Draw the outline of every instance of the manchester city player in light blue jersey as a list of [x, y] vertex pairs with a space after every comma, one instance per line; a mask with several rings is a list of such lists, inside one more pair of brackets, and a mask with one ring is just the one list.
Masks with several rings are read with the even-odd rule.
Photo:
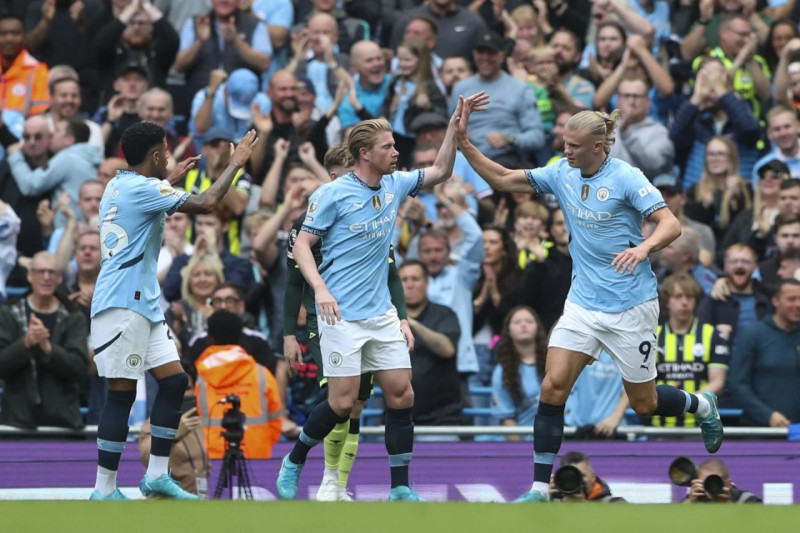
[[[718, 413], [716, 396], [710, 391], [695, 395], [670, 386], [656, 385], [655, 348], [658, 312], [656, 279], [648, 259], [649, 254], [663, 248], [680, 235], [682, 226], [667, 207], [661, 195], [636, 168], [609, 155], [619, 114], [582, 111], [570, 118], [564, 134], [565, 157], [543, 168], [512, 171], [486, 158], [471, 144], [467, 135], [468, 117], [474, 109], [471, 102], [465, 100], [456, 135], [458, 144], [469, 163], [495, 190], [515, 192], [534, 191], [554, 194], [563, 210], [571, 237], [569, 248], [573, 261], [572, 283], [562, 316], [551, 334], [538, 411], [534, 424], [534, 482], [532, 488], [516, 501], [547, 501], [550, 476], [563, 436], [565, 402], [577, 378], [585, 366], [594, 362], [604, 348], [619, 366], [629, 401], [637, 414], [675, 416], [687, 412], [695, 413], [700, 420], [704, 443], [709, 452], [715, 453], [722, 443], [723, 429]], [[642, 233], [643, 218], [657, 225], [647, 240]]]
[[[409, 348], [402, 333], [396, 309], [392, 306], [387, 282], [389, 247], [398, 209], [407, 196], [415, 196], [423, 187], [429, 188], [451, 177], [456, 151], [454, 138], [455, 124], [463, 106], [460, 102], [451, 119], [440, 150], [432, 166], [410, 172], [395, 172], [398, 155], [389, 122], [384, 119], [366, 120], [355, 126], [347, 140], [348, 149], [356, 164], [351, 172], [319, 188], [311, 197], [305, 220], [293, 250], [296, 262], [315, 294], [324, 374], [328, 379], [328, 400], [317, 405], [312, 411], [291, 453], [284, 458], [276, 484], [280, 499], [295, 499], [300, 474], [308, 452], [338, 424], [347, 420], [358, 395], [361, 372], [373, 372], [384, 393], [386, 404], [385, 446], [389, 455], [391, 482], [390, 501], [421, 501], [421, 497], [409, 488], [408, 469], [412, 454], [414, 428], [412, 418], [413, 396]], [[481, 92], [466, 99], [475, 109], [482, 109], [489, 96]], [[322, 239], [322, 264], [317, 267], [310, 247]]]
[[152, 411], [152, 445], [147, 471], [140, 484], [143, 495], [177, 499], [197, 499], [196, 495], [184, 491], [168, 472], [168, 462], [173, 439], [178, 428], [182, 401], [189, 380], [181, 367], [175, 344], [170, 335], [159, 305], [160, 290], [156, 276], [157, 260], [163, 237], [165, 216], [178, 211], [189, 213], [209, 213], [221, 202], [238, 170], [246, 163], [257, 140], [254, 130], [246, 134], [231, 156], [231, 162], [215, 183], [202, 194], [192, 195], [172, 188], [195, 164], [199, 157], [190, 158], [179, 164], [167, 180], [162, 180], [168, 161], [165, 131], [154, 123], [142, 122], [129, 127], [122, 135], [121, 147], [129, 168], [121, 171], [107, 184], [100, 206], [101, 267], [92, 301], [90, 341], [99, 375], [107, 378], [109, 390], [98, 427], [98, 473], [91, 500], [118, 500], [127, 499], [117, 487], [117, 470], [128, 433], [127, 420], [136, 395], [136, 382], [148, 370], [159, 383]]

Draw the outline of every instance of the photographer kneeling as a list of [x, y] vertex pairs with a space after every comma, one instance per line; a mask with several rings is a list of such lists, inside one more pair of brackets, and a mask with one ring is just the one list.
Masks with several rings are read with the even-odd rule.
[[717, 459], [709, 459], [699, 465], [689, 487], [686, 503], [706, 503], [710, 502], [723, 503], [762, 503], [761, 499], [749, 492], [738, 489], [730, 479], [727, 466], [721, 461]]
[[[253, 357], [237, 344], [243, 327], [241, 318], [232, 312], [222, 309], [214, 312], [207, 320], [209, 345], [196, 361], [198, 378], [195, 388], [197, 400], [197, 411], [205, 427], [209, 458], [223, 459], [227, 442], [232, 447], [240, 445], [246, 459], [270, 458], [273, 446], [280, 439], [282, 426], [281, 417], [283, 411], [276, 379], [268, 369], [258, 364]], [[230, 413], [237, 415], [225, 417], [225, 412], [240, 408], [241, 413]], [[239, 422], [243, 413], [245, 423]], [[232, 404], [228, 408], [219, 404]]]
[[608, 485], [595, 474], [588, 457], [583, 452], [570, 451], [562, 457], [559, 469], [551, 476], [550, 489], [550, 501], [578, 502], [582, 501], [597, 502], [618, 502], [627, 503], [624, 498], [613, 496]]

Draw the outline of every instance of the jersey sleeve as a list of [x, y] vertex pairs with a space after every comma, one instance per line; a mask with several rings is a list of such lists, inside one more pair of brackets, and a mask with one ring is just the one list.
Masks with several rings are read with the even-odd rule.
[[667, 206], [660, 191], [650, 183], [641, 171], [632, 168], [629, 177], [627, 181], [628, 187], [626, 191], [626, 195], [631, 204], [639, 211], [644, 218], [649, 217], [653, 212]]
[[298, 218], [293, 225], [289, 233], [287, 240], [287, 265], [290, 269], [295, 267], [296, 263], [293, 254], [293, 249], [298, 235], [302, 228], [305, 217], [305, 215]]
[[554, 193], [553, 184], [557, 175], [557, 163], [538, 168], [524, 170], [527, 179], [534, 191], [538, 194]]
[[184, 191], [176, 189], [166, 180], [146, 179], [134, 187], [133, 201], [139, 206], [141, 212], [149, 214], [160, 212], [165, 212], [168, 216], [177, 211], [185, 202], [191, 194]]
[[233, 185], [233, 188], [246, 194], [248, 198], [250, 197], [252, 185], [252, 177], [247, 173], [242, 173], [238, 178]]
[[329, 185], [334, 185], [332, 184], [322, 186], [311, 196], [308, 208], [302, 226], [302, 230], [318, 236], [324, 236], [335, 220], [337, 213], [337, 208], [334, 191]]
[[411, 171], [397, 171], [392, 174], [398, 196], [401, 195], [401, 202], [407, 196], [417, 197], [416, 196], [422, 188], [424, 181], [424, 168]]

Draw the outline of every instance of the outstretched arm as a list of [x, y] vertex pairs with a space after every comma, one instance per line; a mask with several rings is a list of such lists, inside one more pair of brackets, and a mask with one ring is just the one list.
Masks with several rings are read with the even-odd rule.
[[[458, 146], [473, 169], [494, 189], [498, 191], [517, 192], [531, 192], [531, 187], [523, 170], [510, 170], [484, 156], [469, 140], [467, 126], [470, 114], [474, 111], [483, 111], [488, 105], [488, 97], [480, 93], [464, 99], [461, 95], [454, 115], [455, 121], [455, 138]], [[456, 116], [460, 108], [460, 116]], [[426, 186], [427, 184], [427, 170], [426, 172]]]
[[[423, 188], [432, 188], [437, 184], [446, 180], [452, 175], [454, 164], [456, 151], [455, 134], [455, 127], [463, 107], [463, 99], [460, 99], [450, 119], [444, 139], [434, 162], [432, 166], [426, 168]], [[488, 95], [482, 91], [470, 97], [475, 104], [476, 109], [483, 106], [488, 100]]]
[[178, 210], [187, 213], [209, 213], [213, 211], [225, 196], [238, 170], [247, 162], [258, 139], [255, 130], [250, 130], [242, 139], [234, 151], [232, 144], [231, 162], [219, 178], [205, 191], [197, 195], [191, 195]]

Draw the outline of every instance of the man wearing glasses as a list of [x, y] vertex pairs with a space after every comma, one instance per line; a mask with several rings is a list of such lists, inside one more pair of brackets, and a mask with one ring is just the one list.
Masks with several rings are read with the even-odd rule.
[[0, 376], [5, 382], [0, 413], [0, 423], [23, 428], [34, 428], [38, 426], [53, 426], [80, 429], [84, 424], [80, 412], [79, 393], [80, 385], [87, 374], [89, 365], [86, 319], [83, 314], [58, 297], [55, 291], [63, 278], [53, 254], [44, 251], [35, 254], [27, 276], [33, 290], [26, 296], [0, 308]]
[[666, 127], [648, 115], [650, 110], [649, 88], [647, 82], [640, 78], [629, 78], [620, 82], [617, 93], [617, 99], [623, 119], [619, 127], [619, 133], [610, 154], [640, 169], [651, 182], [656, 176], [670, 172], [674, 164], [674, 147]]
[[[285, 361], [281, 358], [276, 357], [265, 335], [258, 330], [254, 317], [245, 310], [245, 299], [241, 288], [234, 282], [226, 281], [219, 285], [212, 296], [211, 303], [215, 311], [223, 309], [232, 312], [241, 318], [243, 325], [242, 333], [238, 345], [254, 358], [256, 362], [268, 369], [277, 380], [281, 400], [286, 406], [288, 375]], [[208, 332], [203, 332], [191, 339], [183, 354], [183, 359], [190, 362], [195, 362], [209, 345]]]

